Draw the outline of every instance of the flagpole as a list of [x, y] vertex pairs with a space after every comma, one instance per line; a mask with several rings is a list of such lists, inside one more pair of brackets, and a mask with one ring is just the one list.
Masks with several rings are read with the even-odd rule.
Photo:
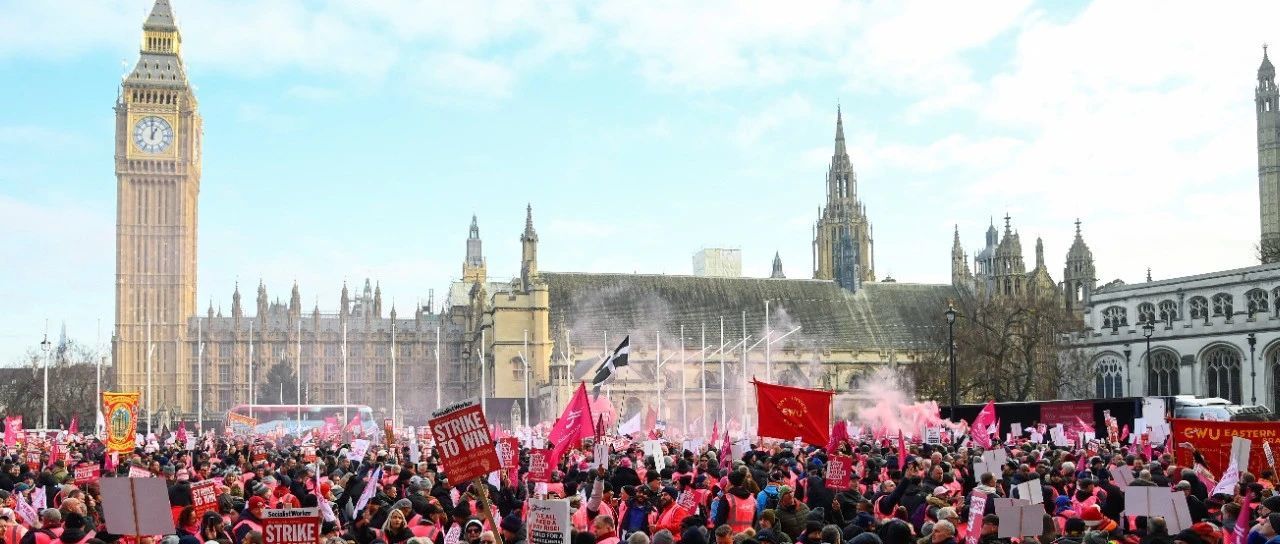
[[102, 364], [104, 358], [101, 354], [101, 340], [100, 327], [101, 321], [99, 317], [97, 328], [97, 339], [95, 347], [96, 369], [95, 413], [96, 414], [95, 425], [95, 435], [99, 434], [97, 421], [102, 421], [102, 414], [101, 410], [102, 402], [101, 386]]
[[525, 428], [529, 428], [529, 385], [530, 379], [529, 375], [530, 371], [529, 364], [527, 359], [528, 347], [528, 329], [523, 330], [523, 351], [521, 355], [522, 362], [524, 366], [524, 392], [525, 394], [523, 416]]
[[349, 427], [348, 406], [349, 402], [348, 391], [348, 358], [347, 335], [347, 328], [344, 315], [342, 326], [341, 348], [342, 352], [342, 390], [343, 412], [343, 429], [345, 430]]
[[486, 412], [487, 402], [487, 365], [485, 353], [485, 341], [486, 337], [485, 330], [482, 325], [481, 330], [481, 336], [479, 352], [480, 354], [481, 378], [481, 388], [480, 395], [482, 412]]
[[725, 344], [724, 335], [724, 317], [720, 315], [720, 348], [718, 349], [720, 361], [720, 402], [721, 406], [720, 413], [720, 420], [726, 422], [726, 431], [727, 433], [726, 404], [726, 388], [727, 376], [725, 370], [725, 363], [724, 348]]
[[659, 419], [664, 419], [663, 412], [663, 400], [664, 392], [663, 375], [661, 369], [662, 364], [661, 335], [661, 331], [655, 331], [656, 339], [656, 353], [655, 360], [657, 391], [657, 410]]
[[[608, 349], [608, 335], [607, 330], [603, 330], [603, 346], [602, 348], [604, 357], [609, 357], [610, 353]], [[605, 388], [606, 398], [611, 401], [611, 380], [606, 382], [604, 386]], [[621, 415], [621, 412], [618, 413]]]
[[442, 406], [442, 393], [440, 359], [441, 337], [441, 329], [437, 325], [436, 330], [435, 370], [436, 378], [436, 409], [440, 410]]
[[700, 377], [701, 389], [701, 410], [702, 418], [701, 429], [703, 437], [707, 436], [706, 422], [707, 418], [706, 403], [706, 397], [707, 393], [706, 384], [706, 336], [705, 323], [701, 323], [701, 343], [702, 347], [701, 352]]
[[249, 397], [248, 401], [249, 409], [249, 416], [252, 420], [254, 416], [253, 405], [254, 407], [254, 357], [253, 334], [253, 323], [251, 320], [249, 330], [249, 343], [248, 354], [249, 358], [248, 365], [248, 375]]
[[747, 335], [746, 312], [745, 309], [742, 313], [742, 380], [740, 401], [742, 422], [742, 432], [745, 437], [748, 428], [747, 413], [747, 394], [748, 358]]
[[302, 322], [300, 317], [297, 324], [295, 373], [295, 391], [296, 421], [296, 431], [301, 437], [302, 429], [302, 416], [301, 405], [302, 401], [301, 388], [301, 346]]
[[681, 370], [680, 368], [681, 386], [681, 433], [688, 433], [687, 418], [686, 384], [687, 380], [686, 371], [685, 334], [683, 325], [680, 325], [680, 332]]
[[[152, 357], [153, 347], [151, 339], [151, 325], [148, 318], [146, 328], [147, 353], [146, 356], [146, 392], [147, 426], [148, 434], [152, 434]], [[45, 426], [47, 429], [47, 356], [46, 359], [45, 400]]]
[[396, 327], [395, 320], [391, 319], [391, 334], [391, 417], [393, 425], [397, 425], [397, 403], [397, 375], [396, 342]]
[[198, 376], [197, 409], [197, 432], [202, 434], [203, 414], [203, 350], [204, 346], [202, 336], [202, 319], [197, 316], [198, 334], [197, 341], [198, 345], [197, 350], [197, 372]]

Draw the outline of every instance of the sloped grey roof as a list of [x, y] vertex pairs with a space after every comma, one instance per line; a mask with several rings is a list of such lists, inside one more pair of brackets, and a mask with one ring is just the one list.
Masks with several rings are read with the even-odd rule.
[[144, 29], [167, 31], [176, 30], [176, 23], [174, 18], [169, 0], [156, 0], [150, 13], [144, 24]]
[[802, 279], [736, 278], [632, 274], [611, 274], [542, 272], [540, 278], [549, 286], [550, 322], [559, 339], [569, 328], [574, 346], [601, 346], [607, 331], [610, 348], [626, 334], [632, 334], [632, 346], [654, 344], [654, 331], [662, 330], [664, 347], [677, 345], [680, 325], [684, 325], [686, 339], [698, 339], [702, 325], [706, 325], [709, 345], [718, 343], [721, 316], [725, 318], [726, 340], [742, 338], [742, 311], [747, 311], [747, 334], [758, 340], [764, 333], [764, 301], [769, 299], [773, 330], [783, 332], [799, 324], [799, 341], [837, 349], [912, 349], [928, 347], [946, 322], [943, 316], [949, 299], [958, 297], [952, 285], [896, 283], [867, 283], [856, 293], [849, 293], [830, 281]]
[[182, 61], [177, 55], [160, 53], [142, 53], [138, 63], [126, 80], [126, 84], [135, 84], [151, 86], [185, 87], [187, 83], [187, 79]]

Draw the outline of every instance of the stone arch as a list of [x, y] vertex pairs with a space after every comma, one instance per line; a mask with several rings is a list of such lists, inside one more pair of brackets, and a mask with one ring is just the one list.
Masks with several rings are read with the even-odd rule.
[[1113, 351], [1104, 351], [1093, 358], [1092, 369], [1094, 373], [1094, 390], [1096, 398], [1117, 398], [1125, 396], [1127, 391], [1126, 382], [1126, 361], [1122, 355]]
[[1181, 393], [1180, 386], [1180, 355], [1171, 348], [1161, 346], [1152, 348], [1150, 358], [1145, 364], [1146, 380], [1146, 394], [1154, 396], [1173, 396]]
[[1205, 396], [1223, 398], [1238, 405], [1242, 399], [1242, 366], [1243, 356], [1240, 348], [1225, 342], [1215, 342], [1202, 349], [1199, 358], [1202, 365], [1203, 382], [1205, 386]]

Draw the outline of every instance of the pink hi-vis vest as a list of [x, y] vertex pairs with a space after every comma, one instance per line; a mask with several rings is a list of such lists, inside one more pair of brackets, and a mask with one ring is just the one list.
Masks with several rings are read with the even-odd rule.
[[728, 515], [728, 524], [734, 534], [742, 533], [747, 529], [752, 527], [755, 511], [757, 505], [756, 501], [750, 498], [743, 499], [731, 494], [727, 494], [729, 510]]

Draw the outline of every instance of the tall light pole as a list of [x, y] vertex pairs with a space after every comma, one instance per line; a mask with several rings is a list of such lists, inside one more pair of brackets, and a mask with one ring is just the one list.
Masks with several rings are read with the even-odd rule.
[[1143, 325], [1143, 332], [1146, 344], [1144, 358], [1146, 362], [1145, 365], [1150, 365], [1150, 359], [1151, 339], [1155, 329], [1154, 323], [1149, 320]]
[[524, 406], [522, 411], [523, 417], [523, 425], [527, 430], [529, 420], [530, 402], [529, 398], [530, 394], [530, 370], [527, 358], [528, 348], [528, 332], [526, 328], [523, 332], [523, 352], [519, 355], [523, 365], [524, 375]]
[[958, 404], [958, 381], [956, 364], [955, 360], [954, 337], [954, 323], [957, 317], [957, 313], [953, 306], [949, 305], [945, 315], [948, 325], [948, 353], [950, 377], [950, 420], [958, 420], [956, 412]]
[[197, 428], [197, 435], [203, 435], [203, 356], [204, 344], [202, 334], [202, 322], [201, 318], [197, 317], [197, 324], [198, 328], [197, 339], [197, 418], [196, 426]]
[[1250, 351], [1251, 392], [1251, 405], [1257, 405], [1256, 392], [1255, 350], [1257, 340], [1255, 333], [1250, 332], [1247, 336], [1247, 340]]
[[1131, 375], [1130, 370], [1131, 349], [1129, 344], [1125, 343], [1123, 346], [1123, 353], [1125, 357], [1126, 369], [1126, 395], [1131, 395], [1131, 383], [1130, 379]]
[[46, 330], [40, 346], [44, 354], [43, 373], [43, 393], [42, 430], [48, 430], [48, 369], [52, 343], [48, 340], [47, 329], [48, 325], [46, 319]]

